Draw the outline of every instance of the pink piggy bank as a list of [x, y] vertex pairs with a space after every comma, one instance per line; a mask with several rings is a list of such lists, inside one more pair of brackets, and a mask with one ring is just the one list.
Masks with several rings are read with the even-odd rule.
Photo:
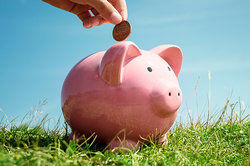
[[182, 62], [182, 52], [177, 46], [171, 45], [164, 45], [156, 47], [149, 51], [140, 50], [133, 42], [125, 41], [114, 45], [106, 51], [99, 52], [91, 55], [85, 58], [75, 65], [68, 75], [64, 82], [62, 90], [62, 108], [63, 114], [72, 131], [71, 137], [78, 137], [84, 134], [87, 137], [95, 133], [98, 141], [104, 143], [111, 149], [117, 147], [122, 146], [130, 149], [138, 146], [146, 139], [158, 136], [161, 136], [160, 143], [165, 141], [164, 134], [168, 131], [176, 119], [177, 111], [181, 104], [182, 99], [182, 95], [177, 78], [181, 68]]

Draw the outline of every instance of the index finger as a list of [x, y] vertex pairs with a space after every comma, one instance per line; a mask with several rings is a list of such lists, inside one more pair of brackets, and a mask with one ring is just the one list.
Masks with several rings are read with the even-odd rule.
[[110, 1], [116, 9], [120, 14], [122, 16], [123, 20], [127, 20], [128, 15], [127, 11], [127, 7], [126, 2], [125, 0], [110, 0]]

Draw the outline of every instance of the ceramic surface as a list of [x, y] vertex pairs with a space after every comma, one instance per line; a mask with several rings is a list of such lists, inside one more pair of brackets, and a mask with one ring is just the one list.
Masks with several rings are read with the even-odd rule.
[[78, 136], [82, 135], [89, 136], [93, 133], [97, 134], [97, 140], [106, 143], [110, 149], [121, 145], [130, 148], [139, 145], [138, 141], [144, 141], [140, 138], [147, 138], [161, 134], [164, 142], [164, 133], [166, 133], [175, 121], [177, 115], [177, 111], [181, 104], [182, 99], [182, 95], [177, 78], [181, 68], [182, 62], [182, 53], [179, 47], [172, 45], [165, 45], [159, 46], [148, 51], [141, 50], [133, 43], [129, 41], [124, 41], [114, 45], [107, 50], [93, 54], [82, 60], [72, 68], [64, 82], [62, 90], [62, 108], [65, 119], [72, 129], [73, 135]]

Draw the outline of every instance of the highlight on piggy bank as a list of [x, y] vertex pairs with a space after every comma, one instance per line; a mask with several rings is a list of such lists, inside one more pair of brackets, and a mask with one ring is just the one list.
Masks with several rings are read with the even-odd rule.
[[122, 146], [130, 149], [137, 147], [149, 137], [160, 135], [159, 142], [165, 143], [166, 139], [165, 135], [175, 121], [177, 115], [177, 111], [181, 104], [182, 100], [182, 93], [177, 78], [182, 65], [182, 53], [180, 48], [174, 45], [162, 45], [147, 51], [139, 49], [135, 44], [129, 41], [126, 41], [115, 44], [106, 51], [98, 52], [87, 57], [76, 64], [71, 70], [67, 76], [63, 84], [61, 101], [63, 114], [72, 131], [72, 137], [78, 137], [82, 135], [86, 137], [91, 136], [94, 132], [97, 136], [97, 141], [104, 143], [111, 149]]

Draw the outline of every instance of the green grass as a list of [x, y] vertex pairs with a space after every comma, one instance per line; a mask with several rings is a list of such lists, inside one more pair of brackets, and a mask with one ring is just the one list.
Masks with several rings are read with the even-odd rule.
[[168, 144], [164, 146], [158, 144], [153, 141], [144, 145], [138, 150], [126, 151], [118, 150], [118, 152], [114, 152], [110, 150], [106, 150], [90, 141], [79, 144], [68, 140], [68, 132], [67, 127], [51, 129], [45, 129], [44, 125], [46, 117], [39, 122], [41, 123], [34, 127], [24, 124], [17, 126], [4, 123], [0, 126], [0, 165], [89, 165], [249, 165], [249, 128], [250, 124], [246, 115], [243, 119], [242, 110], [238, 110], [238, 115], [236, 109], [235, 104], [230, 104], [228, 100], [226, 105], [219, 115], [208, 119], [204, 122], [198, 121], [194, 124], [192, 119], [186, 124], [180, 123], [176, 125], [169, 131], [168, 140]]

